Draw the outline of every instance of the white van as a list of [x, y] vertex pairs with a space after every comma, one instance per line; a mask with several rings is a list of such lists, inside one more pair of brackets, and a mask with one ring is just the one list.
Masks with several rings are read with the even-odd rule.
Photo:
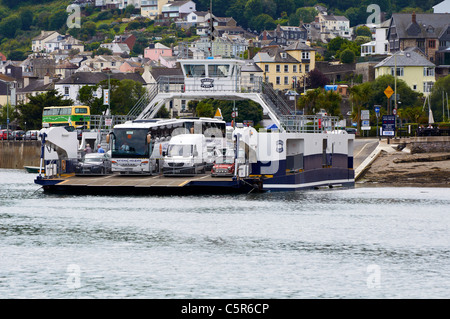
[[167, 151], [164, 155], [163, 174], [165, 175], [194, 175], [198, 173], [205, 173], [208, 154], [207, 153], [207, 145], [205, 136], [202, 134], [183, 134], [172, 137], [168, 145]]

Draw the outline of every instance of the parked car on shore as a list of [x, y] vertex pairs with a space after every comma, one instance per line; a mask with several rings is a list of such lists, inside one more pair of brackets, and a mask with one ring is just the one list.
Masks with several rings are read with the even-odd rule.
[[25, 133], [25, 131], [21, 130], [15, 130], [14, 132], [13, 130], [12, 136], [14, 140], [23, 140]]
[[36, 140], [38, 139], [39, 131], [37, 130], [30, 130], [26, 132], [24, 138], [26, 140]]
[[5, 129], [0, 131], [0, 139], [3, 140], [9, 140], [13, 139], [12, 136], [12, 132], [10, 129], [9, 131]]

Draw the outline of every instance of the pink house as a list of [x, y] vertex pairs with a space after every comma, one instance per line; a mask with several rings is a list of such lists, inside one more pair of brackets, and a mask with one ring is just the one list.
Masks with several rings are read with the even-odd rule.
[[120, 66], [119, 71], [125, 73], [143, 73], [144, 69], [140, 63], [132, 61], [126, 61]]
[[144, 58], [147, 58], [154, 61], [159, 61], [159, 56], [164, 56], [169, 57], [173, 55], [172, 49], [165, 46], [159, 43], [155, 43], [157, 44], [150, 44], [150, 46], [144, 50]]

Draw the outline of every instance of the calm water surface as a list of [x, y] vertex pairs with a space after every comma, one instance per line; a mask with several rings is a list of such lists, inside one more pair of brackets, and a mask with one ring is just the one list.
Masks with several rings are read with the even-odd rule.
[[154, 197], [86, 196], [61, 196], [44, 194], [33, 182], [35, 175], [19, 170], [0, 170], [0, 298], [284, 298], [450, 298], [450, 189], [436, 188], [358, 188], [347, 190], [325, 190], [305, 192], [257, 194], [229, 196]]

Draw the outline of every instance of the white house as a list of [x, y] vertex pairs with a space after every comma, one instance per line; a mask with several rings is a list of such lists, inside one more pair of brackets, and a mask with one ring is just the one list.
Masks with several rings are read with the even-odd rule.
[[130, 53], [130, 49], [128, 45], [125, 43], [117, 43], [114, 42], [110, 43], [104, 43], [99, 46], [110, 50], [114, 53], [113, 54], [121, 55], [119, 54], [128, 54]]
[[433, 7], [433, 13], [450, 13], [450, 0], [445, 0], [439, 3], [434, 6]]
[[389, 28], [390, 20], [386, 20], [386, 21], [374, 27], [375, 33], [371, 36], [375, 39], [372, 41], [361, 45], [361, 56], [372, 55], [376, 54], [381, 55], [385, 55], [389, 53], [389, 42], [387, 39], [387, 33]]
[[61, 36], [58, 32], [54, 31], [41, 31], [40, 35], [32, 39], [32, 51], [35, 52], [43, 52], [45, 49], [45, 44], [58, 38], [58, 36]]
[[162, 12], [163, 18], [167, 19], [174, 18], [172, 19], [182, 18], [192, 12], [196, 11], [196, 6], [195, 2], [188, 0], [190, 1], [177, 1], [169, 2], [162, 7]]

